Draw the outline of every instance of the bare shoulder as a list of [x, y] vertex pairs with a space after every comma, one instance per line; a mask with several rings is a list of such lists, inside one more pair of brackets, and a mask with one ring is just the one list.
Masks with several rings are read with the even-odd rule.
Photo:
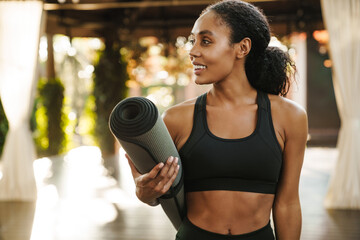
[[306, 110], [299, 104], [287, 98], [275, 95], [269, 94], [269, 98], [271, 103], [271, 108], [273, 119], [275, 125], [275, 122], [281, 127], [284, 132], [285, 136], [289, 136], [289, 134], [294, 134], [298, 135], [307, 136], [308, 127], [307, 116]]
[[164, 112], [162, 116], [165, 123], [172, 137], [175, 144], [179, 147], [190, 134], [192, 129], [193, 121], [194, 109], [196, 98], [194, 98], [178, 104], [173, 106], [169, 108]]
[[306, 111], [301, 105], [287, 98], [281, 96], [269, 94], [269, 98], [271, 102], [272, 110], [279, 111], [283, 112], [281, 113], [289, 116], [286, 117], [298, 119], [298, 117], [303, 118], [307, 116]]
[[196, 98], [194, 98], [181, 103], [175, 105], [169, 108], [164, 112], [162, 116], [165, 122], [169, 122], [170, 123], [174, 121], [176, 122], [179, 118], [185, 117], [188, 115], [193, 115], [194, 108], [196, 100]]

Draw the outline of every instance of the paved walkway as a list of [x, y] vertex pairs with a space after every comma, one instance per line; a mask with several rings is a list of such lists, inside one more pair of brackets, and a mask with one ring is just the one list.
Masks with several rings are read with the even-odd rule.
[[[102, 167], [99, 149], [93, 147], [83, 147], [72, 150], [65, 156], [37, 159], [34, 164], [38, 186], [38, 203], [8, 202], [0, 202], [0, 240], [170, 240], [174, 239], [175, 231], [160, 207], [153, 208], [141, 204], [134, 195], [134, 186], [126, 160], [121, 157], [120, 164], [121, 171], [120, 188], [114, 179], [107, 177], [106, 170]], [[303, 213], [303, 219], [302, 240], [360, 240], [360, 211], [351, 211], [327, 210], [323, 208], [323, 200], [326, 193], [330, 173], [333, 169], [337, 154], [337, 150], [333, 148], [307, 148], [300, 186], [300, 191]]]

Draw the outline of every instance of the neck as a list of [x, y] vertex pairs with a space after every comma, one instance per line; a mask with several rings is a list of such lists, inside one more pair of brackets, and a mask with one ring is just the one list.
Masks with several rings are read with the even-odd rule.
[[257, 90], [252, 87], [249, 82], [246, 76], [245, 71], [235, 76], [230, 76], [226, 79], [222, 81], [215, 83], [209, 93], [209, 104], [214, 105], [222, 105], [226, 107], [231, 107], [246, 104], [252, 104], [256, 100]]

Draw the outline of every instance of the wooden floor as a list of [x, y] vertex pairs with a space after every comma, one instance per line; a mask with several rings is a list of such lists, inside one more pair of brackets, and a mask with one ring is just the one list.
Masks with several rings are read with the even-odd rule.
[[[134, 187], [126, 161], [120, 157], [120, 186], [113, 178], [107, 177], [107, 173], [101, 163], [99, 150], [94, 147], [82, 147], [73, 150], [65, 156], [39, 159], [34, 163], [38, 186], [38, 199], [37, 203], [13, 202], [0, 202], [0, 240], [121, 240], [174, 240], [175, 231], [165, 216], [160, 207], [153, 208], [142, 205], [133, 195]], [[336, 149], [332, 148], [307, 148], [300, 186], [300, 190], [303, 214], [302, 240], [360, 240], [360, 211], [340, 210], [327, 210], [323, 208], [323, 200], [326, 193], [329, 179], [329, 174], [333, 168], [337, 153]]]

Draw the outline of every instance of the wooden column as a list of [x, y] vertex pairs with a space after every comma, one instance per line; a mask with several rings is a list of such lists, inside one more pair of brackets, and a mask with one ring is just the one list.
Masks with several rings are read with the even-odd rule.
[[53, 79], [54, 79], [56, 75], [55, 72], [54, 58], [53, 41], [53, 35], [51, 34], [47, 34], [47, 42], [48, 48], [47, 46], [48, 51], [47, 64], [47, 72], [46, 70], [47, 78], [48, 80]]

